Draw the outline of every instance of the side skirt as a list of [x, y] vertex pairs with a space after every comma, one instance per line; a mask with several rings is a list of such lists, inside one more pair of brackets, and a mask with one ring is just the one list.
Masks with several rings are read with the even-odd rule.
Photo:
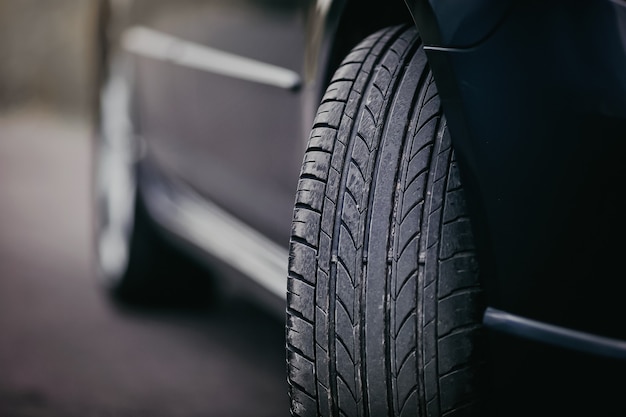
[[626, 341], [600, 336], [545, 323], [522, 317], [489, 307], [486, 311], [483, 318], [483, 323], [486, 328], [496, 331], [530, 340], [561, 347], [575, 351], [588, 353], [597, 356], [626, 361]]
[[145, 171], [152, 172], [145, 168], [140, 176], [140, 189], [150, 215], [166, 232], [199, 250], [203, 254], [217, 259], [254, 282], [266, 290], [284, 306], [286, 299], [288, 250], [268, 238], [253, 228], [216, 205], [200, 196], [184, 184], [168, 180], [163, 181]]

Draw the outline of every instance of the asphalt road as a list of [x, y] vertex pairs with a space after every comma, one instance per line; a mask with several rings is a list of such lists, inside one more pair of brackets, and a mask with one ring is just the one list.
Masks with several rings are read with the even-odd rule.
[[285, 372], [283, 323], [252, 305], [236, 298], [223, 299], [219, 307], [209, 310], [175, 311], [128, 311], [114, 306], [97, 285], [90, 268], [88, 198], [88, 127], [79, 120], [66, 120], [45, 112], [19, 112], [0, 118], [0, 417], [103, 417], [288, 416], [288, 404]]

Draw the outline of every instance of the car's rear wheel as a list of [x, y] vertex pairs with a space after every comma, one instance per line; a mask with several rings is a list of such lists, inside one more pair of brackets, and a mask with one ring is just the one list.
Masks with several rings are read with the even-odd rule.
[[209, 304], [213, 289], [206, 272], [190, 259], [177, 250], [153, 221], [141, 196], [141, 182], [139, 176], [142, 153], [142, 147], [132, 125], [131, 109], [133, 68], [130, 57], [119, 51], [112, 51], [108, 61], [108, 67], [104, 73], [98, 106], [97, 127], [93, 156], [94, 218], [94, 239], [96, 272], [103, 285], [115, 299], [128, 305], [155, 306], [197, 306]]
[[308, 144], [299, 182], [290, 245], [287, 320], [288, 374], [292, 414], [298, 416], [441, 416], [480, 415], [483, 366], [481, 347], [482, 296], [472, 234], [459, 173], [435, 86], [418, 34], [413, 27], [395, 27], [378, 32], [362, 42], [347, 57], [336, 72], [321, 103]]

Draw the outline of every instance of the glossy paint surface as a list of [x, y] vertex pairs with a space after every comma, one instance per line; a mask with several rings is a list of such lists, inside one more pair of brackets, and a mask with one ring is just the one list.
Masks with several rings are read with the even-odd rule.
[[[136, 63], [136, 124], [149, 149], [149, 158], [164, 172], [184, 182], [197, 192], [282, 245], [287, 244], [297, 178], [306, 140], [301, 126], [302, 100], [298, 84], [282, 86], [240, 76], [243, 70], [253, 77], [259, 76], [263, 65], [298, 77], [302, 71], [305, 52], [305, 22], [307, 2], [297, 1], [158, 1], [136, 1], [126, 32], [143, 28], [176, 40], [169, 60], [134, 52]], [[181, 43], [196, 47], [196, 54], [186, 61], [216, 63], [216, 56], [226, 56], [225, 71], [195, 67], [180, 62]], [[254, 63], [248, 70], [244, 69], [243, 61]]]
[[466, 49], [427, 47], [451, 128], [454, 145], [462, 166], [481, 256], [481, 268], [491, 306], [526, 317], [595, 334], [622, 339], [626, 338], [626, 331], [613, 320], [624, 315], [622, 296], [626, 283], [619, 272], [623, 267], [623, 237], [626, 232], [625, 207], [621, 193], [624, 176], [620, 161], [626, 146], [626, 52], [624, 46], [624, 4], [613, 2], [537, 2], [518, 3], [498, 29], [480, 45]]

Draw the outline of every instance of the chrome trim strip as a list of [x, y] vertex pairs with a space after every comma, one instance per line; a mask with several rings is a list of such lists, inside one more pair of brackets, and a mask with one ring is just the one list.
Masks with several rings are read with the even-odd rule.
[[565, 348], [600, 356], [622, 360], [626, 360], [626, 341], [595, 335], [584, 332], [561, 327], [525, 318], [492, 308], [487, 308], [483, 318], [483, 323], [487, 328], [508, 334]]
[[213, 48], [181, 39], [156, 30], [141, 26], [135, 26], [128, 29], [123, 33], [121, 43], [123, 48], [128, 51], [139, 55], [173, 63], [187, 67], [226, 76], [264, 84], [286, 89], [297, 89], [301, 83], [301, 78], [296, 72], [270, 64], [218, 50]]
[[155, 184], [146, 185], [143, 194], [151, 214], [159, 223], [172, 232], [182, 237], [208, 253], [215, 256], [241, 272], [284, 300], [286, 300], [288, 251], [216, 205], [203, 199], [181, 186], [176, 186], [176, 191], [163, 189]]

